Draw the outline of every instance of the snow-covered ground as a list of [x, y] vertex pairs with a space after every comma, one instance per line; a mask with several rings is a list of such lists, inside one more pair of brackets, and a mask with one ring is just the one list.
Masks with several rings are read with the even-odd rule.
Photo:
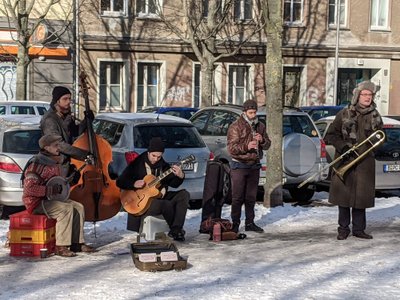
[[[9, 256], [9, 249], [0, 247], [0, 299], [400, 299], [400, 197], [376, 198], [376, 207], [367, 211], [367, 231], [375, 237], [371, 240], [362, 240], [351, 236], [343, 241], [336, 240], [337, 208], [329, 205], [327, 201], [328, 193], [317, 193], [311, 207], [296, 206], [286, 203], [283, 207], [265, 208], [261, 204], [256, 206], [256, 223], [264, 227], [264, 234], [248, 233], [248, 239], [215, 243], [208, 240], [208, 236], [198, 234], [201, 210], [192, 210], [188, 212], [186, 224], [187, 240], [176, 244], [181, 255], [188, 259], [188, 268], [182, 271], [144, 272], [136, 269], [128, 250], [130, 244], [136, 240], [135, 234], [126, 230], [126, 213], [120, 213], [111, 219], [96, 223], [96, 239], [93, 224], [86, 223], [85, 230], [88, 242], [99, 248], [99, 252], [92, 254], [80, 254], [75, 258], [50, 257], [46, 259], [34, 258], [17, 258]], [[2, 220], [0, 226], [0, 243], [4, 244], [9, 222]], [[223, 209], [223, 217], [229, 217], [230, 206]]]

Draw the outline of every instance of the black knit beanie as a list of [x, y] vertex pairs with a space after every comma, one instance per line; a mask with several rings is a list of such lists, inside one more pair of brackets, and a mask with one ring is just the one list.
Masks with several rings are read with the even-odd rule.
[[165, 147], [163, 142], [161, 138], [159, 137], [154, 137], [150, 140], [148, 148], [148, 152], [164, 152]]
[[67, 94], [71, 94], [70, 90], [67, 88], [63, 86], [55, 86], [52, 92], [52, 100], [50, 104], [53, 107], [56, 102], [63, 96]]

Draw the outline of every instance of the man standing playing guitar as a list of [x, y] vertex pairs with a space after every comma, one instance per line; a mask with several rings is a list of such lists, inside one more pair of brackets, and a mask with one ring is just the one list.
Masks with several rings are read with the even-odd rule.
[[171, 174], [162, 179], [158, 188], [160, 193], [151, 203], [147, 211], [142, 215], [138, 216], [128, 213], [127, 229], [138, 232], [142, 218], [149, 216], [162, 215], [167, 222], [170, 228], [169, 236], [178, 241], [185, 241], [185, 232], [183, 229], [190, 195], [186, 190], [174, 191], [168, 191], [168, 187], [178, 188], [183, 182], [185, 175], [180, 166], [176, 165], [172, 166], [164, 160], [162, 156], [165, 148], [163, 141], [160, 137], [153, 137], [149, 143], [148, 150], [140, 155], [132, 162], [128, 165], [117, 180], [117, 186], [123, 190], [138, 190], [144, 188], [147, 183], [142, 179], [147, 175], [159, 176], [168, 169], [172, 170]]

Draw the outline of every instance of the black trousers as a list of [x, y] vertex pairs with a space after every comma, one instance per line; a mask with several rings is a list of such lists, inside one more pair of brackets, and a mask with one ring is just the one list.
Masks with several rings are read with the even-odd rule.
[[352, 221], [352, 229], [353, 233], [359, 233], [365, 230], [366, 226], [366, 210], [364, 209], [360, 209], [347, 207], [343, 207], [339, 206], [339, 217], [338, 224], [339, 222], [338, 232], [344, 232], [349, 233], [350, 231], [349, 224], [350, 226], [350, 221]]
[[179, 191], [171, 191], [167, 192], [164, 198], [160, 199], [154, 199], [146, 213], [141, 216], [135, 216], [128, 213], [127, 225], [127, 229], [129, 230], [138, 232], [140, 227], [141, 221], [147, 216], [151, 216], [162, 215], [167, 222], [171, 229], [174, 228], [182, 229], [184, 224], [189, 203], [190, 195], [186, 190], [181, 190]]
[[255, 202], [256, 204], [257, 191], [260, 173], [260, 169], [231, 169], [231, 174], [232, 195], [231, 214], [231, 218], [233, 223], [240, 224], [241, 214], [241, 210], [243, 203], [245, 206], [245, 224], [249, 224], [254, 222], [255, 213], [254, 212]]

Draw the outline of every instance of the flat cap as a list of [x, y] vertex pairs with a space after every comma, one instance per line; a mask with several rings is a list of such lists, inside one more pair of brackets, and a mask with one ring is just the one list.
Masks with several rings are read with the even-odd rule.
[[45, 146], [48, 146], [57, 141], [61, 141], [62, 139], [62, 137], [58, 135], [50, 134], [46, 134], [40, 138], [38, 142], [41, 149], [44, 149]]

